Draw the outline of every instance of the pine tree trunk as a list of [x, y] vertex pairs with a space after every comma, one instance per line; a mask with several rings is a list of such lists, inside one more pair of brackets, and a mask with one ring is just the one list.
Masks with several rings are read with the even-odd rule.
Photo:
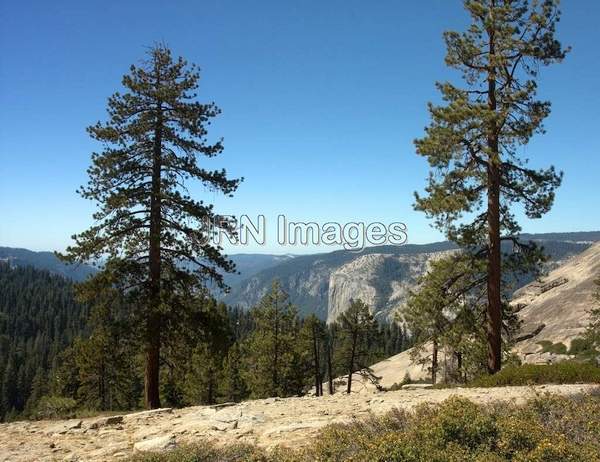
[[435, 385], [437, 380], [438, 360], [438, 344], [437, 340], [433, 341], [432, 363], [432, 384]]
[[328, 343], [327, 350], [327, 363], [328, 385], [328, 390], [330, 395], [333, 395], [335, 390], [334, 391], [332, 364], [332, 343], [330, 338]]
[[153, 339], [149, 338], [146, 346], [145, 359], [145, 408], [152, 409], [160, 408], [159, 383], [159, 372], [160, 342], [159, 337], [157, 334]]
[[271, 396], [275, 396], [278, 395], [279, 385], [279, 326], [279, 309], [277, 295], [275, 301], [275, 314], [274, 337], [273, 366], [272, 375], [272, 385]]
[[349, 394], [351, 393], [352, 379], [354, 368], [355, 355], [357, 339], [357, 334], [353, 334], [351, 354], [350, 357], [348, 369], [347, 392]]
[[499, 173], [498, 168], [494, 166], [490, 166], [489, 178], [490, 184], [488, 203], [489, 247], [488, 274], [487, 288], [488, 294], [487, 329], [488, 351], [488, 372], [492, 374], [498, 372], [501, 367], [501, 332], [502, 316], [501, 293], [501, 266], [499, 197], [500, 193], [499, 178]]
[[314, 361], [315, 381], [315, 390], [316, 396], [321, 396], [320, 389], [321, 384], [320, 369], [319, 359], [318, 355], [317, 336], [316, 328], [314, 325], [312, 330], [313, 338], [313, 357]]
[[159, 311], [160, 307], [161, 277], [161, 184], [162, 152], [162, 109], [159, 101], [157, 112], [157, 118], [154, 136], [152, 186], [150, 205], [150, 216], [149, 255], [150, 277], [149, 311], [147, 319], [145, 379], [145, 406], [149, 409], [160, 408], [159, 383], [160, 351], [160, 335], [161, 321]]
[[457, 374], [460, 381], [463, 382], [463, 378], [462, 365], [463, 357], [461, 352], [456, 352], [457, 366]]
[[[498, 133], [496, 121], [492, 120], [490, 124], [488, 135], [488, 207], [487, 211], [488, 231], [488, 261], [487, 294], [488, 298], [487, 317], [488, 371], [491, 374], [498, 372], [501, 367], [501, 332], [502, 316], [501, 293], [501, 264], [500, 233], [500, 159]], [[497, 108], [496, 94], [495, 51], [495, 36], [493, 23], [488, 31], [489, 39], [488, 100], [488, 106], [491, 112], [496, 112]], [[491, 0], [491, 8], [495, 7], [495, 1]]]

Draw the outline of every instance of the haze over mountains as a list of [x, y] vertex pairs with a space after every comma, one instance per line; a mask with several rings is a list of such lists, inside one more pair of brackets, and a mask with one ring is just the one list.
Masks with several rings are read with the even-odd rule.
[[[225, 280], [232, 290], [222, 298], [229, 305], [247, 308], [254, 306], [267, 291], [274, 279], [279, 279], [283, 288], [303, 315], [314, 313], [321, 318], [332, 321], [346, 308], [351, 298], [361, 298], [370, 305], [378, 318], [384, 320], [397, 308], [403, 304], [409, 291], [414, 285], [416, 280], [427, 268], [428, 262], [457, 248], [450, 241], [422, 245], [384, 246], [369, 247], [358, 253], [344, 250], [308, 255], [235, 254], [231, 256], [237, 267], [239, 274], [226, 275]], [[56, 273], [80, 282], [94, 272], [96, 268], [86, 265], [66, 265], [51, 252], [34, 252], [24, 249], [0, 247], [0, 260], [6, 260], [17, 266], [29, 265]], [[551, 258], [549, 269], [555, 268], [571, 257], [585, 251], [592, 243], [600, 241], [600, 232], [532, 234], [524, 234], [522, 238], [541, 242]], [[532, 281], [528, 279], [521, 281], [520, 286]]]
[[87, 265], [68, 265], [59, 260], [53, 252], [45, 251], [38, 252], [20, 248], [0, 247], [0, 261], [6, 261], [13, 266], [31, 266], [38, 269], [46, 270], [52, 273], [64, 276], [75, 281], [82, 281], [97, 271], [93, 266]]
[[[97, 268], [93, 266], [84, 264], [78, 265], [70, 265], [63, 262], [52, 252], [46, 251], [33, 251], [21, 248], [4, 247], [0, 247], [0, 261], [6, 261], [15, 266], [31, 266], [64, 276], [75, 281], [83, 281], [90, 275], [96, 272]], [[247, 277], [294, 257], [290, 255], [250, 254], [237, 254], [230, 257], [234, 260], [237, 268], [237, 274], [225, 274], [225, 280], [228, 285], [235, 285]]]

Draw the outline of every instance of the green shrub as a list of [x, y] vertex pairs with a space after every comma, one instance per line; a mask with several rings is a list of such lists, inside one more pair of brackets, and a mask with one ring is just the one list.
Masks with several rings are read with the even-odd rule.
[[488, 447], [496, 436], [496, 430], [495, 423], [490, 415], [482, 412], [479, 406], [464, 398], [451, 398], [442, 404], [436, 411], [432, 424], [437, 427], [439, 433], [440, 443], [445, 446], [451, 443], [455, 443], [473, 450], [482, 446]]
[[[403, 386], [406, 385], [414, 383], [410, 376], [410, 375], [407, 371], [402, 381], [399, 383], [396, 382], [386, 389], [386, 391], [396, 391], [402, 389]], [[421, 383], [421, 381], [419, 381], [415, 383]]]
[[480, 377], [471, 382], [468, 386], [480, 387], [515, 386], [524, 385], [547, 384], [600, 383], [600, 368], [590, 363], [571, 361], [565, 361], [549, 365], [537, 365], [527, 364], [519, 366], [508, 366], [504, 368], [499, 372], [493, 375], [488, 375]]
[[34, 415], [36, 419], [42, 419], [71, 418], [75, 416], [78, 404], [74, 399], [57, 396], [43, 396], [38, 403]]
[[164, 453], [158, 453], [140, 454], [129, 459], [133, 462], [207, 462], [212, 461], [217, 462], [267, 462], [270, 460], [264, 451], [253, 446], [240, 444], [223, 447], [219, 447], [209, 442], [200, 442], [193, 445], [183, 446], [172, 451]]
[[556, 354], [567, 355], [567, 349], [566, 345], [561, 342], [556, 343], [552, 343], [551, 341], [544, 340], [536, 343], [542, 347], [542, 352], [545, 353], [547, 352]]
[[594, 360], [600, 353], [595, 347], [594, 342], [589, 338], [576, 338], [571, 341], [569, 352], [570, 355], [573, 355], [583, 360]]

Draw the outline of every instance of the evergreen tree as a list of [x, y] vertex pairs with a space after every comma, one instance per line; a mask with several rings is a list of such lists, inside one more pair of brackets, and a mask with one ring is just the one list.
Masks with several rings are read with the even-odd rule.
[[[437, 383], [438, 379], [437, 374], [439, 369], [438, 354], [443, 349], [445, 353], [452, 353], [456, 360], [456, 371], [451, 371], [448, 364], [444, 372], [447, 380], [452, 372], [456, 372], [456, 379], [461, 381], [467, 372], [472, 376], [487, 370], [485, 348], [486, 339], [485, 322], [487, 307], [486, 302], [486, 262], [474, 255], [464, 252], [457, 252], [433, 262], [427, 273], [420, 278], [418, 289], [410, 294], [406, 307], [402, 313], [417, 343], [411, 354], [412, 359], [422, 363], [431, 362], [432, 383]], [[513, 336], [518, 329], [518, 321], [508, 302], [504, 301], [502, 306], [503, 320], [502, 351], [505, 356], [509, 354]], [[427, 341], [432, 345], [432, 357], [422, 357]]]
[[335, 368], [333, 363], [334, 359], [334, 354], [336, 345], [337, 333], [337, 326], [335, 323], [327, 326], [325, 342], [325, 354], [326, 366], [328, 385], [328, 393], [332, 396], [335, 392], [334, 380], [335, 378]]
[[33, 380], [27, 401], [25, 407], [25, 414], [28, 416], [32, 416], [40, 399], [47, 394], [48, 390], [48, 374], [45, 369], [40, 367], [37, 370]]
[[324, 323], [313, 314], [304, 319], [300, 335], [301, 341], [299, 344], [300, 349], [299, 354], [304, 356], [308, 353], [312, 367], [314, 379], [315, 391], [315, 396], [323, 396], [323, 390], [322, 384], [323, 380], [322, 371], [323, 342], [324, 344], [325, 328]]
[[[464, 5], [473, 20], [465, 33], [445, 32], [445, 40], [447, 48], [446, 63], [461, 72], [466, 85], [463, 89], [447, 82], [437, 84], [446, 104], [442, 106], [429, 105], [432, 122], [423, 138], [416, 141], [417, 154], [427, 158], [432, 169], [425, 197], [416, 196], [416, 209], [424, 211], [449, 238], [464, 247], [478, 250], [487, 263], [487, 319], [488, 369], [492, 374], [501, 368], [502, 284], [502, 263], [501, 240], [510, 240], [519, 250], [520, 265], [534, 265], [540, 258], [540, 252], [531, 244], [519, 243], [520, 228], [511, 211], [511, 204], [521, 203], [529, 218], [539, 218], [551, 209], [555, 189], [560, 185], [562, 176], [552, 167], [540, 170], [529, 168], [519, 152], [520, 147], [527, 144], [534, 134], [543, 132], [543, 121], [550, 113], [550, 102], [536, 100], [538, 67], [563, 60], [566, 52], [555, 38], [555, 28], [560, 16], [557, 0], [530, 1], [526, 0], [465, 0]], [[465, 215], [474, 218], [469, 223], [462, 219]]]
[[75, 243], [63, 257], [70, 262], [87, 262], [107, 258], [101, 273], [104, 280], [128, 292], [133, 313], [131, 328], [139, 331], [145, 357], [145, 405], [149, 408], [160, 407], [159, 385], [160, 351], [165, 339], [165, 326], [174, 326], [187, 317], [181, 312], [189, 307], [187, 300], [202, 290], [208, 280], [223, 288], [222, 271], [234, 271], [233, 263], [221, 255], [221, 248], [210, 240], [219, 231], [232, 233], [232, 222], [214, 212], [212, 206], [192, 198], [187, 191], [188, 180], [196, 180], [215, 191], [230, 195], [236, 190], [239, 180], [228, 180], [225, 171], [208, 171], [198, 165], [198, 156], [214, 157], [224, 149], [220, 140], [212, 143], [207, 140], [207, 125], [220, 111], [213, 103], [203, 104], [195, 100], [199, 76], [196, 66], [188, 66], [184, 59], [173, 60], [171, 53], [164, 45], [152, 47], [141, 67], [131, 66], [130, 73], [122, 78], [126, 93], [116, 93], [108, 99], [108, 121], [88, 127], [91, 138], [103, 143], [104, 151], [92, 154], [92, 166], [88, 169], [89, 183], [80, 189], [81, 196], [97, 203], [99, 208], [94, 217], [96, 224], [86, 231], [74, 237]]
[[[186, 386], [185, 367], [183, 370], [179, 368], [177, 364], [172, 363], [170, 359], [172, 355], [169, 351], [169, 347], [165, 347], [162, 359], [164, 365], [161, 373], [163, 378], [161, 382], [161, 402], [165, 405], [171, 407], [182, 407], [186, 405], [186, 398], [189, 398], [189, 395], [186, 396], [185, 384]], [[198, 404], [196, 401], [192, 404]]]
[[215, 404], [219, 399], [219, 387], [222, 377], [223, 360], [233, 342], [233, 333], [228, 309], [224, 304], [216, 302], [212, 297], [204, 296], [189, 301], [191, 305], [187, 312], [194, 315], [172, 335], [167, 336], [163, 360], [167, 378], [163, 388], [163, 394], [171, 405], [178, 405]]
[[185, 395], [186, 403], [191, 404], [216, 404], [219, 390], [219, 384], [222, 379], [222, 374], [223, 352], [214, 352], [208, 344], [202, 343], [195, 348], [189, 361], [190, 367], [185, 382]]
[[229, 402], [238, 402], [248, 397], [248, 390], [243, 376], [242, 367], [243, 358], [241, 350], [238, 343], [234, 343], [227, 353], [227, 357], [224, 363], [223, 370], [223, 379], [221, 387], [221, 393], [225, 400]]
[[12, 416], [29, 415], [35, 410], [37, 402], [44, 392], [49, 381], [48, 375], [59, 353], [72, 342], [72, 338], [83, 331], [89, 311], [88, 306], [75, 302], [72, 283], [62, 277], [29, 267], [11, 267], [8, 263], [0, 262], [0, 421], [10, 412]]
[[82, 407], [89, 409], [106, 410], [124, 410], [133, 409], [138, 406], [140, 389], [139, 385], [134, 352], [126, 345], [119, 343], [119, 338], [113, 335], [106, 329], [98, 328], [86, 339], [79, 338], [74, 342], [75, 363], [79, 376], [79, 383], [76, 394]]
[[8, 357], [4, 370], [4, 377], [2, 382], [3, 386], [2, 391], [2, 400], [0, 403], [4, 418], [8, 415], [17, 413], [22, 410], [21, 403], [22, 397], [25, 395], [20, 392], [19, 387], [18, 375], [19, 369], [18, 360], [14, 350]]
[[256, 398], [274, 396], [287, 396], [302, 393], [303, 381], [299, 376], [297, 366], [299, 362], [297, 355], [296, 343], [298, 340], [299, 322], [296, 308], [289, 302], [288, 295], [282, 290], [278, 281], [274, 281], [270, 292], [265, 295], [258, 305], [252, 309], [255, 328], [246, 341], [244, 348], [246, 363], [245, 378], [252, 397]]
[[338, 320], [340, 336], [340, 346], [338, 351], [340, 362], [346, 369], [347, 377], [347, 393], [350, 394], [352, 385], [352, 377], [355, 372], [360, 371], [368, 376], [372, 381], [376, 382], [377, 378], [373, 376], [368, 367], [373, 358], [371, 350], [369, 348], [372, 338], [377, 334], [378, 328], [377, 324], [372, 315], [369, 308], [361, 299], [351, 301], [349, 308], [341, 314]]
[[78, 372], [77, 389], [74, 395], [62, 395], [75, 399], [85, 408], [98, 410], [127, 409], [138, 407], [140, 386], [138, 378], [138, 352], [139, 339], [131, 329], [129, 304], [136, 301], [129, 298], [129, 294], [117, 288], [112, 282], [110, 273], [102, 273], [77, 286], [75, 295], [79, 301], [91, 307], [91, 313], [86, 334], [76, 339], [72, 345], [74, 366]]
[[399, 322], [388, 322], [390, 323], [385, 323], [380, 326], [380, 332], [379, 337], [382, 342], [382, 359], [388, 358], [397, 354], [405, 350], [405, 333], [403, 329], [403, 323]]
[[255, 328], [251, 310], [244, 309], [239, 307], [235, 307], [233, 308], [228, 308], [228, 316], [231, 327], [233, 339], [236, 342], [243, 342]]
[[79, 371], [77, 367], [75, 349], [71, 346], [66, 348], [54, 359], [49, 378], [49, 395], [53, 396], [68, 397], [76, 401], [78, 400], [78, 392], [80, 385], [80, 380]]
[[[431, 379], [433, 384], [438, 383], [439, 353], [441, 347], [449, 348], [448, 341], [451, 332], [465, 331], [470, 335], [475, 335], [476, 326], [470, 324], [466, 325], [461, 322], [467, 318], [461, 313], [469, 309], [465, 303], [465, 299], [478, 287], [477, 278], [485, 279], [485, 268], [481, 271], [482, 262], [462, 254], [455, 254], [433, 262], [427, 273], [420, 278], [418, 289], [410, 294], [406, 307], [402, 312], [409, 328], [412, 332], [417, 344], [411, 352], [412, 360], [422, 364], [430, 362]], [[423, 355], [425, 348], [429, 342], [432, 348], [431, 356]], [[476, 264], [480, 267], [478, 273]]]
[[442, 337], [447, 331], [450, 325], [450, 321], [442, 301], [431, 296], [432, 295], [438, 295], [434, 287], [425, 285], [419, 289], [419, 293], [413, 293], [408, 301], [406, 310], [403, 312], [406, 320], [410, 328], [414, 333], [416, 338], [419, 343], [411, 352], [411, 359], [423, 363], [421, 356], [426, 342], [430, 342], [432, 346], [431, 361], [430, 372], [431, 370], [431, 379], [433, 384], [437, 384], [438, 360], [439, 349]]

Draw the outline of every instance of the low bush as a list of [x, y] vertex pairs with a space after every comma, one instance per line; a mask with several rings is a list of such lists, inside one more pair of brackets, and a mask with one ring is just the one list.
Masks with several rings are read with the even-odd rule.
[[556, 343], [552, 343], [551, 341], [544, 340], [536, 343], [542, 347], [542, 352], [545, 353], [547, 352], [556, 354], [567, 355], [567, 348], [565, 344], [561, 342]]
[[415, 384], [424, 385], [431, 384], [430, 380], [424, 379], [413, 380], [407, 372], [403, 379], [400, 383], [395, 383], [388, 387], [383, 390], [388, 391], [396, 391], [401, 389], [405, 385], [411, 385]]
[[208, 443], [181, 448], [173, 453], [137, 456], [135, 462], [207, 462], [211, 461], [240, 462], [310, 462], [316, 461], [395, 462], [543, 462], [573, 461], [600, 462], [600, 395], [591, 395], [572, 398], [558, 397], [547, 394], [536, 398], [521, 406], [505, 403], [485, 406], [476, 404], [463, 398], [454, 397], [438, 405], [421, 405], [413, 412], [394, 411], [385, 416], [348, 424], [338, 424], [325, 427], [318, 438], [314, 438], [307, 448], [295, 450], [281, 448], [267, 451], [248, 446], [233, 446], [218, 448]]
[[585, 360], [592, 361], [596, 361], [596, 359], [600, 354], [591, 338], [574, 338], [571, 342], [570, 348], [568, 353], [575, 356], [580, 359]]
[[470, 386], [478, 387], [517, 386], [524, 385], [551, 384], [599, 383], [600, 383], [600, 367], [590, 363], [571, 361], [566, 361], [548, 365], [536, 365], [528, 364], [517, 366], [508, 366], [504, 368], [499, 372], [493, 375], [488, 375], [482, 376], [469, 383]]
[[70, 418], [74, 417], [78, 407], [78, 403], [74, 399], [57, 396], [43, 396], [38, 403], [33, 416], [37, 419], [47, 419]]
[[79, 418], [80, 419], [94, 417], [116, 415], [121, 414], [117, 411], [101, 411], [93, 409], [82, 408], [78, 402], [71, 398], [52, 395], [45, 395], [39, 401], [36, 406], [26, 417], [36, 420], [49, 420]]
[[269, 462], [266, 452], [254, 446], [242, 444], [219, 447], [209, 442], [203, 441], [196, 444], [184, 446], [168, 452], [144, 454], [139, 454], [131, 458], [131, 462], [236, 462]]

